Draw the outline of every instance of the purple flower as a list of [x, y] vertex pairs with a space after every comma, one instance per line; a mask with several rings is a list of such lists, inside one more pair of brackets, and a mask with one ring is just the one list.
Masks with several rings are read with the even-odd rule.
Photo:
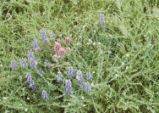
[[51, 63], [47, 60], [46, 59], [44, 63], [45, 65], [46, 66], [50, 67]]
[[29, 88], [33, 89], [31, 90], [34, 91], [36, 90], [36, 87], [33, 79], [32, 78], [31, 74], [27, 73], [26, 75], [27, 81], [29, 85]]
[[49, 45], [50, 41], [46, 39], [44, 40], [43, 41], [43, 42], [45, 45]]
[[66, 80], [65, 82], [66, 94], [69, 95], [71, 94], [72, 90], [72, 84], [70, 80]]
[[106, 27], [105, 23], [105, 19], [104, 14], [100, 14], [100, 22], [101, 26], [105, 32], [105, 27]]
[[37, 41], [38, 40], [33, 40], [32, 42], [32, 46], [33, 50], [37, 51], [37, 48], [39, 48]]
[[31, 49], [30, 51], [29, 49], [28, 54], [28, 60], [32, 59], [36, 60], [36, 59]]
[[81, 71], [77, 71], [76, 78], [80, 87], [81, 88], [83, 84], [83, 76]]
[[16, 61], [11, 61], [11, 69], [14, 70], [18, 69], [18, 67]]
[[57, 78], [57, 82], [62, 82], [62, 73], [60, 72], [58, 72]]
[[32, 51], [30, 51], [32, 50], [28, 51], [28, 59], [30, 63], [30, 67], [34, 69], [35, 67], [36, 69], [37, 65], [36, 59]]
[[89, 82], [86, 82], [84, 86], [85, 91], [86, 93], [90, 93], [91, 91], [91, 86]]
[[90, 73], [86, 73], [86, 79], [87, 81], [92, 79], [92, 77]]
[[34, 69], [37, 67], [37, 63], [34, 59], [30, 59], [30, 66], [33, 70]]
[[27, 66], [27, 62], [26, 61], [27, 59], [26, 58], [22, 58], [21, 60], [20, 58], [20, 64], [22, 68], [28, 67]]
[[53, 39], [57, 38], [56, 37], [55, 33], [53, 32], [52, 31], [50, 37]]
[[43, 77], [43, 73], [44, 73], [42, 69], [40, 69], [39, 72], [40, 76]]
[[67, 76], [70, 78], [74, 77], [74, 71], [72, 67], [69, 67], [68, 70]]
[[42, 92], [42, 98], [47, 101], [49, 100], [47, 92], [44, 90]]
[[42, 40], [45, 40], [47, 38], [46, 31], [44, 28], [40, 30]]

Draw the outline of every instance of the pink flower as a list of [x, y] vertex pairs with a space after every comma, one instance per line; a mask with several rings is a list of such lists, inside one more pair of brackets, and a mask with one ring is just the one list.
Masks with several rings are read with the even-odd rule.
[[52, 64], [51, 63], [50, 68], [54, 68], [54, 65]]
[[66, 37], [65, 40], [66, 43], [70, 43], [70, 41], [71, 41], [69, 37]]
[[63, 56], [65, 55], [65, 49], [64, 48], [60, 48], [58, 52], [58, 55]]
[[58, 59], [59, 57], [59, 56], [55, 54], [56, 55], [53, 55], [54, 60], [55, 59]]
[[69, 51], [72, 49], [68, 47], [67, 46], [66, 50]]
[[7, 13], [7, 18], [10, 19], [11, 19], [11, 14], [9, 13]]
[[41, 51], [41, 48], [39, 47], [35, 49], [39, 52]]
[[61, 48], [61, 44], [57, 42], [56, 41], [54, 48], [54, 49], [56, 52]]

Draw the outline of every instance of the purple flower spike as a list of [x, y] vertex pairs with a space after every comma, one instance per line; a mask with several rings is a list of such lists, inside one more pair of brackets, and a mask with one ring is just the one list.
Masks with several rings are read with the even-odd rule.
[[46, 39], [42, 42], [46, 45], [49, 45], [50, 41]]
[[57, 82], [62, 82], [62, 73], [60, 72], [58, 72], [57, 78]]
[[69, 95], [71, 94], [72, 90], [72, 84], [70, 80], [66, 80], [65, 82], [66, 94]]
[[87, 73], [86, 75], [86, 79], [87, 81], [92, 79], [92, 77], [90, 73]]
[[42, 98], [47, 101], [49, 100], [47, 92], [44, 90], [42, 92]]
[[86, 82], [84, 86], [85, 90], [86, 93], [90, 93], [91, 91], [91, 86], [89, 82]]
[[39, 48], [37, 41], [38, 40], [33, 40], [32, 42], [32, 46], [33, 50], [37, 51], [37, 48]]
[[41, 68], [39, 71], [40, 76], [43, 77], [44, 72], [43, 71]]
[[34, 81], [31, 76], [31, 74], [27, 73], [26, 75], [27, 81], [29, 85], [29, 88], [33, 89], [31, 90], [34, 91], [36, 90], [36, 85], [35, 87]]
[[106, 27], [105, 23], [105, 19], [104, 14], [100, 14], [100, 22], [101, 26], [105, 32], [105, 27]]
[[69, 78], [73, 78], [74, 76], [74, 71], [72, 67], [70, 67], [69, 66], [67, 75]]
[[83, 76], [81, 71], [77, 71], [76, 78], [78, 81], [78, 83], [80, 87], [81, 88], [83, 84]]
[[53, 32], [52, 31], [50, 37], [53, 39], [57, 38], [56, 37], [55, 33]]
[[36, 60], [36, 59], [31, 49], [30, 51], [29, 49], [28, 54], [28, 60], [32, 59]]
[[27, 59], [26, 58], [22, 58], [21, 60], [20, 58], [20, 64], [22, 68], [28, 67], [27, 66], [27, 62], [26, 61]]
[[18, 69], [18, 67], [16, 61], [12, 61], [11, 64], [11, 69], [14, 70]]
[[45, 40], [47, 38], [46, 31], [45, 29], [41, 29], [40, 31], [42, 40]]
[[37, 67], [37, 63], [34, 59], [30, 59], [30, 66], [33, 70], [34, 69]]

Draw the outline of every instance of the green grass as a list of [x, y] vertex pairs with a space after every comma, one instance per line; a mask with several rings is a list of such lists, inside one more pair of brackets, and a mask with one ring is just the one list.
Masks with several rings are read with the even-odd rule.
[[[54, 113], [56, 112], [81, 113], [159, 113], [159, 31], [159, 0], [33, 0], [0, 0], [0, 113], [4, 113], [8, 109], [11, 113], [21, 113], [25, 112], [30, 113]], [[27, 51], [31, 49], [31, 42], [35, 37], [40, 42], [40, 34], [39, 32], [41, 28], [46, 28], [48, 35], [53, 30], [57, 36], [57, 39], [63, 39], [68, 35], [71, 39], [71, 43], [72, 53], [57, 63], [54, 62], [55, 68], [51, 70], [45, 68], [45, 77], [43, 81], [36, 72], [38, 70], [32, 70], [29, 68], [23, 70], [19, 68], [17, 71], [10, 71], [10, 64], [11, 60], [15, 60], [18, 62], [20, 58], [27, 57]], [[58, 70], [62, 71], [65, 77], [67, 66], [72, 66], [76, 69], [78, 69], [85, 73], [89, 71], [92, 73], [93, 78], [92, 82], [94, 85], [90, 94], [85, 94], [82, 89], [78, 89], [78, 87], [74, 86], [73, 94], [70, 96], [65, 95], [64, 83], [60, 84], [56, 83], [56, 78], [55, 76]], [[45, 58], [52, 61], [51, 57], [53, 53], [52, 46], [47, 49], [40, 43], [40, 46], [46, 50], [45, 53], [35, 54], [41, 67]], [[35, 93], [31, 92], [26, 81], [25, 76], [26, 72], [31, 72], [36, 83], [38, 89]], [[100, 26], [99, 20], [99, 16], [101, 13], [105, 14], [106, 28], [106, 32], [103, 32]], [[44, 89], [48, 92], [50, 100], [47, 102], [41, 98], [41, 90]], [[8, 21], [6, 17], [7, 12], [11, 12], [12, 18]], [[81, 45], [76, 44], [81, 42]], [[101, 44], [97, 44], [99, 41]]]

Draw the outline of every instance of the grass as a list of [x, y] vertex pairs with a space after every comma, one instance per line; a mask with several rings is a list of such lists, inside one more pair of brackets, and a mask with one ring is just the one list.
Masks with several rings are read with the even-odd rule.
[[[133, 113], [159, 113], [159, 37], [159, 0], [53, 0], [37, 0], [33, 1], [29, 0], [0, 0], [0, 81], [0, 112], [4, 112], [7, 110], [12, 113], [21, 113], [25, 112], [30, 113], [53, 113], [57, 112], [80, 113]], [[55, 64], [55, 68], [50, 70], [44, 68], [45, 76], [44, 80], [41, 79], [36, 72], [38, 70], [24, 69], [19, 69], [16, 71], [10, 71], [10, 64], [11, 60], [19, 61], [20, 58], [27, 57], [27, 51], [31, 49], [31, 41], [35, 38], [39, 41], [40, 34], [39, 32], [41, 28], [46, 28], [48, 35], [53, 30], [57, 36], [57, 39], [63, 39], [68, 35], [71, 39], [71, 45], [72, 51], [70, 55]], [[91, 94], [85, 94], [82, 89], [75, 88], [72, 95], [69, 96], [65, 94], [64, 84], [59, 84], [55, 82], [58, 69], [63, 72], [64, 76], [66, 75], [66, 70], [68, 66], [72, 66], [76, 69], [80, 70], [84, 73], [90, 71], [93, 77], [92, 82], [93, 84]], [[36, 83], [38, 89], [35, 93], [31, 92], [26, 81], [25, 76], [26, 72], [31, 72]], [[38, 57], [38, 61], [42, 67], [42, 61], [46, 58], [52, 61], [51, 57], [53, 52], [50, 48], [46, 48], [40, 43], [42, 48], [46, 49], [47, 55], [41, 53], [34, 55]], [[101, 13], [105, 14], [106, 30], [104, 33], [99, 22], [99, 16]], [[41, 98], [41, 90], [44, 89], [48, 92], [50, 100], [47, 102]], [[12, 17], [9, 21], [6, 17], [7, 12], [11, 13]]]

